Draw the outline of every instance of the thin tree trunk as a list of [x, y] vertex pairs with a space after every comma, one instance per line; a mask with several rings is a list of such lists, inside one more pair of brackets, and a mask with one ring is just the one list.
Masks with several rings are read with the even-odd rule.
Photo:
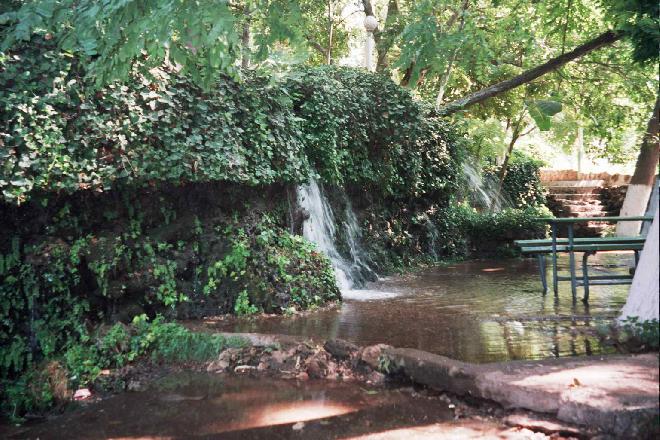
[[561, 55], [552, 59], [541, 65], [527, 71], [513, 78], [487, 87], [465, 97], [452, 102], [438, 110], [438, 114], [443, 115], [447, 115], [453, 113], [466, 107], [483, 101], [502, 93], [532, 81], [537, 78], [593, 51], [602, 47], [612, 44], [622, 38], [623, 34], [612, 31], [608, 31], [595, 38], [579, 46], [572, 51]]
[[[622, 216], [638, 216], [644, 214], [652, 190], [660, 156], [660, 145], [658, 137], [659, 130], [660, 97], [658, 95], [653, 112], [649, 120], [637, 160], [634, 173], [629, 184], [620, 214]], [[641, 222], [621, 222], [617, 224], [617, 235], [622, 236], [630, 236], [638, 234], [641, 226]]]
[[452, 72], [454, 62], [455, 62], [458, 52], [456, 48], [452, 53], [449, 62], [445, 71], [443, 75], [440, 79], [440, 83], [435, 105], [436, 111], [441, 108], [446, 88]]
[[250, 58], [250, 14], [246, 9], [242, 31], [241, 42], [241, 47], [242, 51], [241, 58], [241, 68], [245, 69], [249, 68]]
[[[440, 84], [438, 94], [437, 94], [435, 106], [436, 110], [441, 108], [446, 88], [447, 85], [452, 72], [453, 66], [457, 57], [459, 48], [458, 47], [453, 50], [451, 55], [446, 69], [443, 75], [440, 79]], [[469, 0], [464, 0], [461, 11], [460, 16], [460, 23], [458, 31], [459, 33], [462, 32], [465, 26], [465, 13], [469, 6]]]
[[332, 62], [332, 56], [333, 34], [334, 28], [333, 23], [332, 8], [332, 4], [331, 0], [328, 0], [327, 5], [328, 3], [328, 25], [329, 37], [327, 50], [326, 57], [326, 64], [330, 65]]
[[403, 27], [399, 19], [399, 13], [397, 0], [389, 0], [387, 8], [387, 15], [381, 31], [375, 30], [373, 34], [375, 44], [377, 61], [376, 66], [376, 71], [381, 72], [385, 70], [389, 64], [387, 59], [387, 55], [390, 49], [393, 45], [396, 37], [401, 32]]
[[495, 209], [501, 198], [503, 186], [503, 182], [506, 176], [507, 172], [508, 165], [515, 144], [520, 137], [522, 122], [524, 115], [525, 109], [523, 109], [515, 127], [512, 133], [512, 137], [507, 149], [503, 163], [498, 174], [498, 185], [496, 193], [496, 198], [491, 206], [491, 210]]

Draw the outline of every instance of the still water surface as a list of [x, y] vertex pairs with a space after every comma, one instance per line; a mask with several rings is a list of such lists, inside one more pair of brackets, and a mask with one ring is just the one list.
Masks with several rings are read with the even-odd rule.
[[354, 438], [373, 433], [445, 422], [453, 419], [454, 413], [447, 403], [439, 399], [422, 397], [407, 389], [369, 389], [357, 384], [327, 381], [311, 381], [303, 382], [198, 373], [180, 373], [168, 377], [156, 383], [146, 391], [122, 393], [101, 402], [69, 412], [53, 420], [5, 431], [0, 427], [0, 437], [15, 439], [187, 439], [191, 438], [210, 439], [319, 439]]
[[[292, 318], [274, 317], [263, 319], [227, 319], [219, 321], [207, 321], [208, 326], [221, 331], [272, 333], [304, 336], [318, 339], [341, 338], [362, 345], [384, 343], [399, 347], [415, 348], [470, 362], [486, 362], [603, 353], [604, 349], [588, 330], [618, 315], [626, 299], [629, 286], [592, 286], [588, 307], [579, 300], [573, 305], [569, 282], [561, 282], [558, 299], [552, 293], [542, 296], [536, 260], [490, 260], [472, 261], [430, 268], [414, 273], [386, 278], [366, 286], [365, 290], [348, 291], [341, 307]], [[633, 259], [630, 254], [600, 254], [589, 259], [595, 266], [591, 272], [626, 272]], [[567, 258], [561, 258], [559, 270], [567, 268]], [[578, 298], [582, 297], [582, 289], [578, 287]]]

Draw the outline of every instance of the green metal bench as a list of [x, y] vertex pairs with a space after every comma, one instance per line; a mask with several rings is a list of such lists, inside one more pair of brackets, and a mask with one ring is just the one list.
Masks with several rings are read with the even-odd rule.
[[[589, 285], [631, 284], [633, 275], [620, 274], [589, 276], [588, 271], [588, 257], [600, 251], [614, 251], [623, 250], [635, 252], [635, 266], [638, 261], [639, 251], [644, 247], [645, 236], [627, 237], [609, 237], [575, 238], [573, 225], [577, 223], [599, 221], [597, 222], [647, 221], [652, 220], [652, 216], [638, 216], [634, 217], [606, 217], [584, 218], [539, 218], [534, 220], [550, 223], [552, 231], [552, 239], [524, 240], [518, 240], [514, 242], [520, 248], [523, 254], [535, 254], [539, 261], [539, 267], [544, 294], [548, 291], [546, 272], [545, 256], [551, 253], [553, 268], [553, 289], [556, 297], [558, 293], [558, 281], [571, 281], [571, 289], [574, 303], [576, 301], [577, 289], [579, 285], [584, 287], [584, 293], [583, 302], [589, 302]], [[559, 276], [557, 269], [557, 253], [569, 253], [569, 276]], [[582, 275], [578, 278], [575, 268], [575, 252], [583, 252], [582, 265]], [[557, 232], [559, 225], [566, 225], [568, 230], [568, 238], [557, 238]]]

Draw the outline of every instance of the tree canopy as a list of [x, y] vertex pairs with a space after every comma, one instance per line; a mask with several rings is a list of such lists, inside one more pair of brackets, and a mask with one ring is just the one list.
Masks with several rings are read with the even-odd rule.
[[[469, 122], [496, 119], [511, 138], [538, 128], [559, 143], [570, 145], [580, 127], [584, 129], [585, 141], [593, 153], [621, 161], [632, 133], [640, 134], [657, 94], [657, 61], [660, 38], [657, 2], [648, 0], [565, 0], [550, 2], [522, 2], [515, 0], [203, 0], [192, 2], [177, 0], [13, 0], [0, 7], [0, 34], [3, 52], [37, 34], [56, 43], [61, 50], [78, 58], [86, 65], [86, 75], [99, 87], [115, 81], [126, 81], [135, 68], [148, 77], [154, 69], [165, 64], [190, 75], [193, 81], [207, 89], [218, 76], [241, 77], [240, 67], [260, 68], [285, 67], [298, 63], [333, 64], [350, 51], [350, 41], [361, 30], [345, 26], [350, 17], [366, 13], [375, 15], [381, 23], [375, 33], [378, 72], [387, 74], [439, 108], [461, 111], [453, 118]], [[490, 85], [496, 91], [484, 96]]]

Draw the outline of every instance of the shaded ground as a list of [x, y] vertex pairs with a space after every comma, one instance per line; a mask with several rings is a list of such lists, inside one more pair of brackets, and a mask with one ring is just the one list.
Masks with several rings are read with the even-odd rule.
[[[541, 293], [536, 260], [472, 261], [430, 268], [419, 272], [388, 278], [368, 286], [368, 290], [347, 291], [344, 302], [339, 308], [325, 310], [300, 316], [242, 319], [223, 317], [187, 323], [192, 327], [231, 332], [249, 332], [297, 335], [324, 340], [339, 337], [360, 345], [385, 343], [398, 347], [415, 348], [470, 362], [491, 362], [524, 359], [539, 359], [551, 357], [611, 353], [611, 348], [602, 346], [593, 334], [596, 326], [616, 316], [625, 302], [629, 286], [596, 286], [592, 288], [589, 306], [572, 303], [569, 283], [562, 283], [559, 298]], [[599, 264], [593, 271], [626, 271], [632, 260], [632, 254], [599, 254], [589, 260]], [[559, 262], [565, 267], [566, 257]]]

